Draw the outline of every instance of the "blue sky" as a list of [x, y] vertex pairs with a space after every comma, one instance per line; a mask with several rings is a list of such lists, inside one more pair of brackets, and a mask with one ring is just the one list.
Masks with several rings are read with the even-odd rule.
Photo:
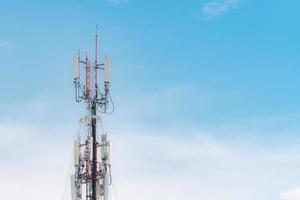
[[[116, 108], [114, 115], [104, 116], [105, 125], [118, 145], [116, 157], [123, 161], [116, 164], [116, 174], [120, 174], [119, 189], [126, 177], [132, 175], [130, 170], [133, 166], [122, 160], [121, 155], [124, 150], [129, 154], [135, 151], [129, 144], [130, 140], [125, 138], [139, 138], [142, 145], [135, 148], [147, 148], [144, 153], [150, 156], [148, 160], [137, 154], [135, 160], [137, 166], [151, 165], [151, 153], [149, 149], [156, 145], [166, 154], [158, 159], [163, 165], [156, 169], [158, 180], [167, 185], [163, 180], [163, 175], [167, 171], [179, 171], [183, 177], [201, 177], [210, 173], [219, 172], [220, 180], [214, 176], [205, 177], [208, 182], [202, 185], [213, 185], [197, 194], [197, 186], [203, 183], [194, 182], [171, 173], [169, 179], [191, 182], [192, 187], [183, 191], [191, 193], [190, 199], [214, 200], [219, 199], [240, 199], [239, 194], [233, 195], [231, 191], [240, 191], [253, 199], [273, 199], [294, 200], [300, 193], [298, 188], [300, 175], [296, 169], [300, 159], [298, 155], [300, 109], [299, 96], [300, 92], [299, 43], [300, 21], [298, 23], [300, 2], [296, 1], [220, 0], [176, 1], [165, 0], [157, 1], [117, 0], [19, 1], [2, 2], [0, 17], [1, 29], [0, 33], [1, 83], [0, 130], [14, 132], [3, 143], [12, 144], [11, 138], [18, 137], [20, 133], [25, 132], [24, 140], [34, 143], [35, 137], [47, 138], [49, 148], [43, 149], [51, 156], [51, 146], [58, 143], [62, 151], [71, 148], [69, 142], [79, 117], [83, 114], [83, 105], [76, 104], [74, 100], [72, 77], [72, 58], [78, 48], [93, 50], [95, 26], [99, 27], [101, 55], [108, 54], [112, 62], [112, 92]], [[177, 163], [187, 157], [191, 173], [181, 171], [176, 167], [168, 167], [166, 161]], [[264, 183], [258, 176], [267, 178], [272, 177], [283, 184], [270, 184], [266, 191], [260, 191], [259, 183]], [[213, 187], [217, 183], [227, 183], [233, 170], [238, 177], [231, 188]], [[134, 180], [139, 180], [152, 175], [148, 167], [141, 168], [143, 173], [136, 176]], [[247, 164], [257, 169], [256, 176], [252, 177], [246, 172]], [[34, 150], [29, 147], [26, 151], [28, 157], [34, 156]], [[12, 161], [23, 155], [13, 151]], [[276, 177], [277, 171], [288, 171], [288, 173]], [[243, 179], [251, 179], [246, 187], [242, 183]], [[182, 141], [185, 150], [176, 149]], [[204, 174], [192, 172], [200, 167]], [[57, 162], [65, 160], [63, 152]], [[158, 188], [152, 189], [159, 193], [164, 193]], [[165, 148], [161, 141], [170, 143]], [[168, 150], [175, 148], [173, 156]], [[126, 192], [121, 189], [121, 193], [126, 197]], [[223, 194], [219, 198], [215, 193]], [[131, 167], [123, 169], [126, 164]], [[122, 144], [119, 138], [125, 139]], [[211, 154], [214, 159], [209, 161]], [[219, 170], [211, 171], [215, 167]], [[57, 140], [58, 135], [62, 141]], [[172, 157], [178, 155], [177, 159]]]
[[[13, 1], [4, 4], [1, 14], [1, 40], [4, 45], [1, 49], [3, 69], [1, 73], [3, 97], [1, 101], [5, 104], [12, 101], [23, 101], [41, 93], [47, 93], [70, 98], [73, 91], [69, 89], [72, 81], [72, 68], [70, 58], [78, 48], [92, 48], [95, 23], [100, 27], [102, 51], [108, 53], [113, 59], [114, 94], [121, 96], [120, 91], [128, 90], [149, 93], [171, 87], [185, 87], [190, 90], [194, 98], [185, 97], [186, 101], [176, 107], [179, 109], [186, 104], [193, 104], [193, 112], [184, 119], [190, 121], [211, 120], [225, 119], [230, 121], [235, 118], [246, 118], [267, 115], [294, 113], [300, 108], [297, 100], [298, 88], [297, 46], [298, 42], [297, 11], [299, 7], [297, 2], [279, 2], [237, 1], [236, 7], [222, 11], [211, 19], [204, 18], [202, 9], [207, 1], [179, 1], [173, 4], [171, 1], [149, 2], [132, 1], [115, 5], [107, 1], [92, 1], [85, 3], [78, 1], [52, 1], [34, 2]], [[209, 104], [201, 111], [201, 101]], [[28, 89], [24, 90], [25, 85]]]

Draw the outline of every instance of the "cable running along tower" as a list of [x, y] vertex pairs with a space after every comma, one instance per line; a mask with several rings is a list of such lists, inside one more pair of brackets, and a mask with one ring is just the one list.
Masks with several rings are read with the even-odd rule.
[[[80, 119], [77, 139], [74, 142], [74, 164], [75, 172], [71, 176], [71, 194], [72, 200], [108, 200], [108, 190], [111, 183], [110, 143], [108, 139], [107, 134], [103, 132], [101, 120], [97, 113], [113, 113], [113, 105], [110, 93], [110, 63], [108, 58], [106, 55], [103, 63], [98, 62], [98, 34], [96, 30], [95, 41], [95, 47], [94, 60], [90, 60], [87, 49], [85, 52], [84, 59], [81, 58], [79, 50], [77, 55], [74, 59], [74, 72], [75, 98], [77, 102], [84, 102], [86, 105], [87, 115]], [[103, 85], [99, 86], [98, 81], [98, 74], [103, 70]], [[82, 84], [80, 77], [81, 72], [84, 72], [84, 80]], [[102, 133], [98, 137], [98, 131], [102, 131]]]

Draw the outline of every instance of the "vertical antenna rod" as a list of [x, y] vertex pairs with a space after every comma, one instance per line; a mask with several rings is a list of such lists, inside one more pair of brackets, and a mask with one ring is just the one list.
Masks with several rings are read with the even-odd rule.
[[97, 27], [96, 25], [96, 29], [95, 42], [95, 64], [94, 68], [95, 72], [95, 83], [96, 95], [97, 93], [97, 89], [98, 85], [97, 80], [97, 76], [98, 60], [98, 32]]
[[86, 76], [85, 91], [85, 95], [87, 99], [89, 96], [89, 89], [90, 83], [89, 85], [90, 81], [90, 69], [88, 56], [88, 52], [86, 49], [86, 55], [85, 62], [86, 68], [85, 66], [86, 70]]

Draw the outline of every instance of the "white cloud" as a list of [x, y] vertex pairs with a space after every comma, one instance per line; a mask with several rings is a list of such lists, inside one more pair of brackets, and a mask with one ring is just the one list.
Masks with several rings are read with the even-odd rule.
[[[51, 137], [52, 134], [57, 134], [54, 130], [48, 127], [37, 127], [25, 125], [13, 124], [0, 124], [0, 137], [2, 138], [0, 144], [0, 158], [5, 161], [1, 163], [0, 170], [0, 177], [4, 180], [0, 184], [0, 193], [2, 194], [2, 198], [9, 198], [13, 200], [22, 199], [25, 197], [32, 200], [38, 199], [41, 197], [46, 200], [55, 199], [61, 199], [66, 177], [66, 173], [71, 155], [70, 157], [71, 147], [71, 141], [66, 143], [65, 137]], [[68, 133], [66, 130], [61, 129], [59, 134]]]
[[[271, 144], [272, 148], [262, 145], [257, 140], [249, 139], [244, 130], [239, 130], [238, 139], [232, 138], [217, 137], [214, 132], [204, 132], [194, 127], [179, 127], [177, 123], [173, 128], [155, 127], [157, 128], [142, 127], [138, 124], [130, 123], [130, 119], [123, 118], [115, 121], [114, 129], [109, 129], [112, 145], [113, 182], [118, 196], [120, 200], [151, 199], [162, 200], [169, 199], [178, 200], [182, 199], [197, 200], [201, 199], [210, 200], [268, 200], [272, 199], [293, 200], [289, 193], [296, 196], [298, 192], [290, 192], [280, 195], [282, 191], [290, 186], [299, 184], [300, 176], [299, 168], [300, 164], [299, 147], [292, 147], [285, 145], [281, 147]], [[19, 199], [25, 196], [31, 200], [37, 200], [42, 196], [44, 200], [57, 199], [64, 193], [64, 199], [68, 199], [69, 191], [68, 179], [72, 169], [70, 162], [72, 147], [72, 138], [75, 128], [68, 123], [58, 123], [52, 126], [46, 124], [32, 125], [32, 121], [21, 125], [15, 122], [6, 123], [0, 122], [0, 156], [3, 161], [0, 166], [0, 176], [3, 180], [0, 184], [0, 189], [3, 199]], [[152, 105], [153, 99], [164, 99], [164, 103], [171, 97], [181, 97], [186, 88], [176, 88], [164, 90], [146, 97], [143, 102], [151, 110], [157, 102]], [[48, 114], [53, 109], [38, 109], [33, 110], [35, 116], [42, 110]], [[128, 127], [119, 125], [128, 121]], [[27, 109], [21, 109], [23, 113], [28, 113]], [[31, 105], [35, 103], [26, 103], [25, 107]], [[41, 108], [49, 105], [40, 105]], [[19, 192], [14, 192], [17, 187]]]
[[[240, 199], [247, 200], [265, 200], [273, 193], [279, 197], [280, 192], [275, 189], [284, 188], [286, 184], [294, 184], [300, 177], [297, 173], [300, 162], [297, 153], [299, 149], [291, 151], [286, 148], [275, 150], [261, 149], [253, 142], [251, 150], [240, 141], [238, 144], [214, 137], [210, 134], [188, 128], [184, 131], [180, 130], [142, 129], [133, 126], [131, 130], [127, 129], [117, 130], [109, 134], [113, 145], [112, 146], [113, 181], [118, 198], [124, 200], [134, 199], [142, 199], [147, 200], [154, 199], [161, 200], [168, 199], [179, 200], [185, 198], [192, 200], [204, 199], [209, 200], [236, 200]], [[64, 193], [64, 199], [68, 199], [69, 191], [68, 179], [67, 175], [71, 173], [70, 162], [72, 147], [72, 128], [59, 127], [39, 127], [14, 124], [0, 124], [0, 132], [1, 142], [0, 151], [3, 162], [0, 167], [0, 177], [4, 180], [0, 184], [0, 191], [3, 198], [18, 199], [25, 196], [32, 200], [38, 200], [42, 195], [45, 200], [56, 199]], [[282, 200], [292, 200], [288, 194], [284, 194]], [[18, 188], [18, 192], [14, 192], [14, 188]]]
[[205, 3], [202, 7], [201, 12], [202, 10], [202, 19], [207, 20], [211, 20], [220, 15], [225, 13], [225, 12], [229, 10], [238, 8], [240, 1], [241, 0], [209, 0], [209, 1]]
[[281, 195], [281, 200], [300, 200], [300, 187], [295, 187], [297, 188], [290, 189], [285, 192], [282, 194]]
[[126, 0], [106, 0], [109, 2], [115, 5], [127, 4], [129, 2]]

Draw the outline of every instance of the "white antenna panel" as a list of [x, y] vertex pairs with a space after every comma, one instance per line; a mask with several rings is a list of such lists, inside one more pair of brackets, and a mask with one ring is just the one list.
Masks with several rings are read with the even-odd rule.
[[79, 148], [80, 143], [79, 140], [75, 140], [74, 143], [74, 148], [73, 146], [74, 152], [74, 159], [73, 157], [74, 161], [74, 165], [77, 166], [79, 165], [80, 149], [80, 146]]
[[71, 200], [77, 200], [77, 195], [75, 183], [75, 176], [73, 173], [71, 176]]
[[111, 153], [112, 145], [110, 141], [108, 141], [108, 164], [111, 165], [111, 161], [112, 157], [111, 159], [112, 155], [112, 151]]
[[109, 84], [110, 80], [110, 62], [108, 57], [106, 55], [104, 63], [104, 82], [108, 82]]
[[74, 70], [74, 80], [78, 80], [79, 78], [79, 65], [78, 56], [75, 56], [73, 60]]
[[102, 197], [100, 197], [102, 194], [101, 188], [102, 189], [100, 184], [98, 180], [96, 183], [96, 199], [98, 200]]
[[109, 190], [108, 192], [109, 188], [109, 180], [110, 174], [109, 176], [108, 170], [105, 175], [104, 182], [104, 189], [105, 187], [103, 199], [106, 200], [110, 199], [109, 198], [108, 194]]

